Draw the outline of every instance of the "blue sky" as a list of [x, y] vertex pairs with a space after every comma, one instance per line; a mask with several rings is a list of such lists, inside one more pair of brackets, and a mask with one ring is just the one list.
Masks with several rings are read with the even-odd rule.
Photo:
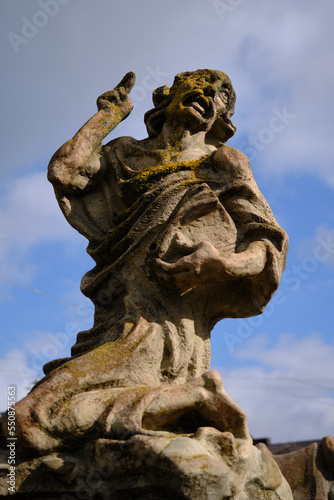
[[136, 71], [137, 83], [132, 92], [134, 111], [110, 136], [130, 135], [137, 138], [146, 137], [142, 114], [152, 107], [151, 90], [163, 84], [170, 85], [178, 72], [206, 67], [221, 70], [230, 75], [237, 94], [234, 122], [238, 129], [230, 144], [248, 154], [257, 183], [271, 206], [278, 221], [290, 236], [290, 251], [287, 266], [279, 290], [263, 315], [245, 320], [224, 320], [216, 326], [212, 335], [212, 367], [220, 371], [226, 389], [247, 413], [251, 432], [255, 437], [269, 436], [275, 442], [318, 438], [334, 432], [334, 343], [333, 328], [334, 254], [333, 157], [331, 141], [334, 110], [333, 34], [332, 25], [334, 6], [332, 0], [211, 0], [143, 0], [139, 2], [132, 0], [2, 0], [1, 5], [1, 120], [0, 281], [1, 342], [0, 347], [0, 410], [5, 408], [7, 385], [17, 384], [20, 398], [24, 396], [28, 387], [42, 375], [41, 366], [49, 360], [68, 355], [78, 331], [89, 329], [92, 324], [93, 307], [79, 291], [80, 278], [94, 264], [85, 251], [86, 241], [69, 226], [61, 214], [46, 176], [47, 163], [52, 155], [96, 110], [95, 100], [99, 94], [114, 87], [127, 71]]

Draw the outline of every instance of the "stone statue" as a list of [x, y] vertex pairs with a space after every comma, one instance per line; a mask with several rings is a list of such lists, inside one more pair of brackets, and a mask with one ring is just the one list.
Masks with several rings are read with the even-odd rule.
[[76, 491], [83, 476], [108, 468], [109, 474], [99, 487], [98, 494], [110, 498], [166, 499], [170, 498], [227, 499], [268, 498], [291, 500], [291, 489], [270, 454], [253, 446], [244, 413], [225, 392], [220, 375], [210, 368], [210, 332], [217, 321], [229, 317], [245, 317], [260, 314], [276, 290], [285, 265], [288, 243], [287, 235], [279, 226], [255, 182], [246, 155], [224, 144], [236, 132], [231, 120], [234, 111], [235, 93], [227, 75], [219, 71], [200, 70], [177, 74], [171, 88], [164, 86], [153, 91], [154, 108], [144, 115], [149, 137], [140, 141], [124, 136], [102, 146], [102, 140], [133, 110], [129, 95], [135, 79], [134, 73], [128, 73], [114, 90], [105, 93], [97, 99], [98, 112], [51, 158], [48, 174], [61, 209], [69, 223], [90, 241], [87, 250], [97, 265], [82, 278], [81, 290], [95, 305], [94, 326], [88, 331], [79, 333], [70, 358], [53, 361], [44, 366], [45, 376], [16, 407], [18, 447], [23, 460], [46, 464], [50, 475], [56, 470], [66, 470], [68, 488], [59, 491]]

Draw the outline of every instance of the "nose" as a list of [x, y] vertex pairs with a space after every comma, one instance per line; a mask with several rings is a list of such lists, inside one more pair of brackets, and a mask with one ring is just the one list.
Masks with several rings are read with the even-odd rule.
[[214, 86], [212, 85], [207, 85], [204, 90], [204, 93], [206, 96], [214, 98], [216, 94], [216, 90]]

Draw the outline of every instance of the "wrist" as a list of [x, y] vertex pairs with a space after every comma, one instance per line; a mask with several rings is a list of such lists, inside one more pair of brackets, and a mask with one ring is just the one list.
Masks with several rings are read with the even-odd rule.
[[234, 277], [244, 277], [256, 275], [261, 273], [265, 267], [266, 261], [267, 248], [265, 243], [261, 241], [255, 241], [250, 244], [245, 251], [238, 253], [230, 253], [224, 254], [221, 258], [225, 274]]

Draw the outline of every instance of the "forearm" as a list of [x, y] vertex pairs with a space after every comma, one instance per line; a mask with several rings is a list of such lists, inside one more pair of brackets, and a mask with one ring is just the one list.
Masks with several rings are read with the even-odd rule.
[[56, 185], [79, 187], [89, 180], [100, 168], [100, 163], [99, 159], [102, 146], [102, 141], [116, 126], [121, 121], [121, 117], [107, 110], [101, 109], [83, 125], [73, 138], [66, 142], [53, 156], [49, 164], [48, 177], [49, 181]]
[[135, 75], [130, 71], [114, 89], [103, 94], [97, 99], [98, 112], [89, 119], [80, 129], [73, 138], [64, 144], [53, 156], [50, 162], [49, 167], [48, 177], [55, 187], [65, 188], [76, 188], [83, 189], [88, 184], [90, 179], [98, 172], [101, 166], [102, 140], [124, 119], [128, 116], [131, 111], [133, 106], [128, 94], [133, 86], [135, 79]]
[[61, 156], [63, 152], [62, 149], [65, 146], [66, 159], [70, 162], [74, 162], [80, 164], [86, 163], [94, 152], [101, 147], [102, 141], [120, 122], [122, 119], [116, 105], [114, 110], [107, 110], [103, 109], [99, 111], [88, 120], [80, 129], [71, 140], [66, 143], [56, 154], [59, 158], [59, 151]]
[[193, 246], [189, 245], [182, 240], [182, 236], [178, 236], [175, 245], [183, 252], [187, 251], [189, 253], [175, 262], [167, 262], [160, 259], [156, 259], [152, 262], [158, 275], [165, 280], [174, 284], [184, 293], [200, 285], [215, 282], [221, 282], [235, 278], [241, 278], [259, 275], [265, 268], [267, 261], [267, 244], [263, 241], [255, 241], [249, 244], [245, 251], [237, 253], [228, 253], [222, 254], [209, 242], [205, 241]]
[[235, 277], [244, 277], [257, 275], [261, 273], [266, 265], [267, 255], [267, 245], [262, 241], [251, 242], [245, 251], [238, 253], [229, 253], [220, 256], [221, 266], [221, 271], [223, 275], [229, 275]]

